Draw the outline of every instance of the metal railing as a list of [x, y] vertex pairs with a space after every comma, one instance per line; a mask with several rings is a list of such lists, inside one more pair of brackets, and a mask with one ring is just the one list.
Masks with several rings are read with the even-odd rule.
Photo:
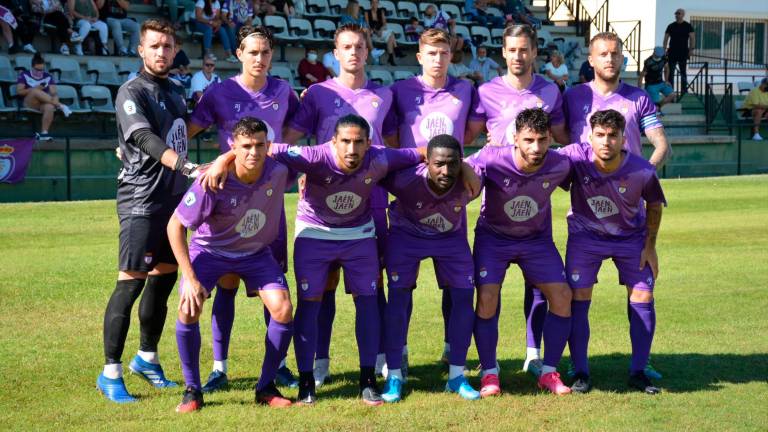
[[[729, 134], [732, 134], [734, 113], [733, 92], [733, 87], [731, 83], [717, 84], [713, 84], [707, 83], [705, 87], [705, 128], [707, 135], [713, 130], [722, 130], [727, 129]], [[714, 90], [714, 85], [724, 85], [724, 92], [720, 95], [716, 94]], [[723, 122], [718, 122], [719, 118]]]

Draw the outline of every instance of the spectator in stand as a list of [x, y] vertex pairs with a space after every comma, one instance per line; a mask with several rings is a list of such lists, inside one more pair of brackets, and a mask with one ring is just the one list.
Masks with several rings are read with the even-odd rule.
[[241, 27], [247, 24], [251, 24], [255, 13], [253, 4], [251, 0], [223, 0], [221, 13], [224, 18], [224, 21], [228, 23], [233, 30], [234, 35], [237, 35]]
[[197, 72], [192, 76], [190, 89], [192, 94], [192, 98], [194, 102], [199, 101], [208, 86], [221, 81], [218, 75], [215, 73], [216, 59], [212, 54], [207, 54], [203, 60], [203, 69]]
[[376, 63], [385, 51], [381, 49], [374, 49], [373, 46], [369, 27], [365, 17], [360, 12], [360, 6], [357, 0], [349, 0], [344, 14], [341, 15], [339, 25], [340, 26], [348, 24], [355, 24], [365, 29], [366, 29], [368, 50]]
[[218, 0], [197, 0], [195, 7], [197, 31], [203, 33], [203, 44], [205, 55], [211, 54], [214, 61], [216, 58], [211, 49], [213, 36], [214, 32], [218, 34], [227, 56], [226, 61], [233, 63], [237, 63], [240, 61], [234, 55], [234, 34], [232, 29], [221, 21], [221, 8]]
[[472, 81], [471, 77], [472, 72], [463, 62], [463, 52], [457, 50], [452, 52], [451, 63], [448, 68], [448, 74], [456, 78]]
[[25, 52], [33, 54], [37, 52], [33, 45], [34, 36], [39, 32], [39, 22], [33, 14], [28, 0], [0, 0], [0, 6], [7, 10], [0, 15], [0, 20], [3, 24], [3, 34], [6, 40], [9, 44], [9, 53], [19, 52], [19, 47], [16, 43], [16, 35], [21, 43], [21, 49]]
[[410, 18], [409, 23], [404, 28], [405, 37], [407, 41], [413, 42], [417, 42], [424, 30], [424, 27], [420, 25], [417, 17], [414, 16]]
[[682, 94], [687, 93], [687, 72], [686, 74], [687, 61], [694, 52], [695, 46], [695, 35], [693, 26], [689, 22], [684, 21], [685, 13], [684, 9], [677, 9], [675, 13], [675, 21], [669, 24], [665, 31], [664, 42], [663, 46], [665, 47], [669, 64], [669, 73], [668, 82], [673, 83], [675, 67], [679, 68], [682, 90]]
[[23, 106], [29, 108], [41, 111], [42, 115], [41, 130], [36, 135], [36, 139], [44, 141], [49, 141], [53, 139], [49, 133], [55, 110], [60, 109], [66, 118], [72, 113], [69, 107], [61, 103], [58, 98], [55, 80], [49, 73], [45, 71], [45, 63], [41, 53], [36, 53], [33, 57], [31, 62], [32, 70], [25, 70], [20, 73], [17, 80], [17, 94], [23, 98]]
[[8, 47], [9, 54], [14, 54], [19, 52], [19, 47], [15, 43], [15, 38], [13, 34], [13, 31], [18, 25], [14, 16], [10, 10], [4, 6], [0, 5], [0, 30], [2, 30], [3, 39], [5, 40]]
[[70, 16], [75, 20], [75, 25], [77, 29], [79, 42], [75, 43], [74, 50], [76, 55], [80, 56], [84, 55], [82, 48], [82, 43], [93, 28], [98, 30], [99, 41], [101, 46], [96, 50], [102, 55], [110, 55], [107, 49], [108, 33], [108, 28], [107, 23], [99, 19], [99, 11], [94, 0], [68, 0], [68, 8]]
[[[169, 73], [169, 77], [178, 81], [185, 89], [187, 99], [191, 98], [191, 83], [192, 75], [189, 69], [190, 61], [184, 50], [180, 48], [176, 54]], [[175, 46], [181, 47], [182, 41], [177, 34], [175, 37]]]
[[365, 12], [364, 16], [371, 35], [372, 41], [380, 43], [386, 44], [386, 51], [388, 54], [388, 61], [391, 66], [397, 66], [394, 59], [395, 55], [399, 58], [405, 57], [405, 55], [396, 43], [394, 32], [387, 28], [387, 23], [384, 9], [379, 8], [378, 0], [371, 0], [371, 8]]
[[752, 140], [760, 141], [764, 139], [759, 132], [761, 120], [768, 112], [768, 78], [764, 78], [761, 82], [759, 86], [751, 90], [744, 102], [743, 108], [752, 111], [753, 123], [752, 131], [753, 135]]
[[[173, 25], [175, 30], [180, 30], [182, 26], [182, 23], [189, 21], [190, 16], [194, 13], [195, 7], [195, 0], [164, 0], [168, 6], [169, 14], [169, 19]], [[181, 19], [179, 16], [179, 10], [181, 6], [182, 12]]]
[[[128, 0], [96, 0], [96, 4], [99, 9], [99, 15], [105, 19], [115, 42], [115, 47], [119, 56], [136, 56], [139, 39], [139, 25], [135, 19], [128, 17], [128, 9], [130, 4]], [[129, 43], [126, 48], [122, 32], [127, 32], [129, 35]]]
[[557, 50], [551, 52], [550, 57], [550, 61], [544, 65], [543, 70], [545, 77], [556, 84], [562, 92], [568, 87], [569, 73], [567, 66], [564, 64], [563, 55]]
[[267, 15], [274, 15], [277, 9], [267, 0], [254, 0], [253, 3], [254, 10], [254, 14], [262, 18]]
[[60, 0], [30, 0], [30, 5], [33, 13], [43, 25], [50, 25], [54, 27], [56, 35], [60, 44], [59, 51], [62, 55], [70, 55], [69, 43], [76, 43], [80, 41], [79, 34], [73, 31], [71, 18], [65, 12], [65, 10]]
[[478, 85], [490, 80], [496, 76], [499, 76], [503, 74], [501, 67], [492, 59], [487, 56], [487, 50], [484, 46], [477, 47], [477, 57], [470, 62], [469, 68], [472, 73], [469, 77], [478, 84]]
[[579, 83], [585, 83], [589, 82], [593, 80], [595, 75], [594, 68], [589, 62], [589, 60], [585, 60], [581, 65], [579, 72]]
[[537, 29], [541, 29], [541, 20], [534, 16], [532, 12], [523, 4], [522, 0], [497, 0], [496, 3], [503, 11], [506, 15], [507, 22], [510, 22], [520, 24], [527, 24]]
[[284, 15], [288, 18], [296, 17], [296, 12], [293, 0], [271, 0], [270, 2], [274, 8], [275, 12], [272, 12]]
[[322, 61], [323, 65], [326, 69], [330, 77], [337, 77], [340, 72], [340, 64], [338, 60], [335, 56], [333, 50], [330, 50], [323, 55], [323, 59]]
[[676, 96], [673, 88], [671, 84], [665, 81], [665, 78], [669, 76], [668, 65], [664, 48], [659, 46], [654, 49], [653, 54], [644, 61], [644, 65], [639, 77], [638, 85], [642, 86], [645, 80], [645, 89], [649, 94], [652, 100], [659, 108], [659, 114], [663, 115], [661, 109], [665, 104], [673, 102]]
[[313, 84], [322, 82], [332, 77], [324, 65], [318, 61], [318, 54], [316, 48], [307, 48], [306, 57], [299, 62], [298, 69], [298, 73], [300, 84], [306, 88]]
[[465, 0], [464, 14], [469, 16], [470, 19], [477, 22], [481, 25], [496, 28], [503, 28], [505, 24], [504, 18], [487, 13], [488, 0]]
[[447, 32], [451, 35], [451, 51], [462, 50], [465, 42], [463, 37], [456, 35], [455, 31], [456, 19], [451, 18], [449, 14], [442, 10], [438, 10], [434, 5], [431, 4], [424, 10], [423, 23], [425, 29], [434, 28], [445, 30]]

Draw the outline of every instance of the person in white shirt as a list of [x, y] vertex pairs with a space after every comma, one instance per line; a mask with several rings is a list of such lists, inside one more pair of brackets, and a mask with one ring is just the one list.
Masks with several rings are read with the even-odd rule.
[[562, 93], [568, 85], [569, 74], [567, 66], [564, 64], [563, 57], [558, 51], [552, 51], [550, 55], [551, 60], [545, 65], [543, 69], [545, 77], [556, 84], [557, 84]]
[[493, 77], [503, 75], [503, 72], [499, 64], [487, 56], [487, 49], [484, 47], [477, 47], [477, 57], [470, 62], [469, 69], [473, 72], [470, 76], [478, 85], [484, 82], [490, 81]]
[[194, 101], [199, 101], [207, 87], [214, 82], [220, 82], [219, 76], [214, 72], [216, 63], [215, 58], [209, 54], [203, 58], [203, 69], [195, 73], [192, 78], [190, 90]]

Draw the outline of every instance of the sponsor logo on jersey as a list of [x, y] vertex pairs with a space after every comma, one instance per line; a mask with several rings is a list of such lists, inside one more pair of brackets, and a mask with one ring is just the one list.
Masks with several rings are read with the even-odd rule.
[[240, 234], [241, 238], [250, 238], [257, 234], [266, 224], [266, 216], [260, 209], [249, 209], [236, 225], [235, 230]]
[[445, 134], [451, 135], [454, 130], [454, 125], [450, 118], [445, 114], [441, 112], [432, 112], [422, 119], [419, 125], [419, 131], [422, 136], [423, 137], [428, 140], [438, 135]]
[[504, 211], [511, 220], [517, 222], [523, 222], [533, 218], [538, 214], [539, 210], [537, 202], [529, 196], [521, 195], [509, 200], [504, 206]]
[[187, 153], [187, 134], [185, 122], [183, 118], [176, 118], [174, 121], [166, 136], [166, 145], [182, 157], [185, 157]]
[[123, 108], [124, 112], [128, 115], [132, 115], [136, 113], [136, 106], [134, 102], [130, 100], [126, 100], [123, 104]]
[[362, 201], [362, 197], [351, 191], [342, 191], [330, 195], [326, 197], [326, 204], [332, 211], [338, 214], [345, 215], [351, 213], [359, 207]]
[[[196, 202], [196, 197], [195, 192], [192, 191], [188, 192], [184, 199], [184, 201], [185, 205], [189, 207], [195, 204]], [[233, 205], [236, 205], [236, 202], [234, 202]], [[235, 198], [232, 199], [235, 200]]]
[[453, 229], [453, 224], [448, 220], [440, 213], [435, 213], [421, 219], [419, 222], [434, 229], [442, 233], [450, 231]]
[[618, 206], [608, 197], [600, 195], [596, 196], [587, 198], [587, 202], [593, 213], [598, 219], [602, 219], [618, 214], [619, 212]]

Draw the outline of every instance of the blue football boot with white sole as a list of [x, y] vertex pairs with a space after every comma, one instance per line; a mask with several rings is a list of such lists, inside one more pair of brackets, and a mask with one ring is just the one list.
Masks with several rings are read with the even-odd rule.
[[385, 402], [390, 403], [399, 402], [401, 398], [403, 382], [399, 377], [393, 376], [389, 376], [386, 381], [383, 393], [380, 395]]
[[178, 387], [178, 383], [166, 379], [162, 368], [160, 364], [153, 364], [145, 361], [138, 355], [136, 355], [129, 364], [129, 369], [132, 373], [140, 376], [141, 377], [154, 387], [160, 389]]
[[466, 400], [476, 400], [481, 398], [480, 392], [474, 389], [468, 382], [465, 376], [461, 375], [447, 381], [445, 388], [446, 392], [458, 393], [460, 397]]
[[110, 400], [117, 403], [130, 403], [135, 402], [138, 400], [130, 395], [127, 390], [124, 381], [122, 377], [115, 379], [106, 378], [103, 374], [100, 374], [96, 381], [97, 389]]

